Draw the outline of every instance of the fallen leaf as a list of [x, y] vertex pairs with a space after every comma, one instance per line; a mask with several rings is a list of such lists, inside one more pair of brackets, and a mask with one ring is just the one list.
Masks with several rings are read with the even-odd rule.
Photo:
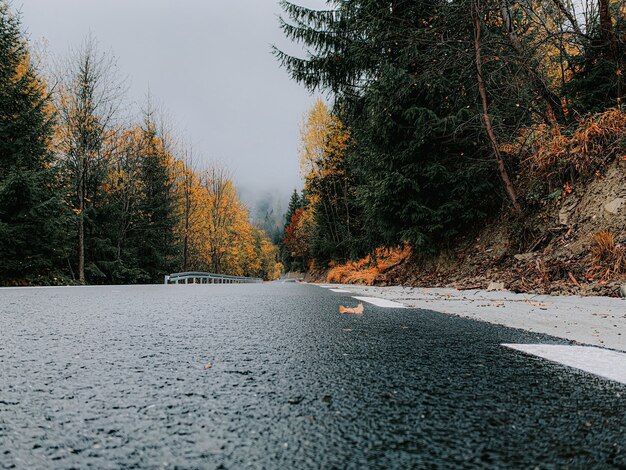
[[571, 272], [568, 272], [568, 276], [570, 279], [576, 286], [581, 287], [580, 283], [577, 280]]
[[212, 364], [213, 363], [209, 362], [205, 364], [204, 368], [205, 370], [208, 369], [212, 368]]
[[348, 307], [340, 306], [339, 309], [339, 313], [344, 314], [363, 314], [364, 310], [364, 306], [361, 302], [357, 307]]

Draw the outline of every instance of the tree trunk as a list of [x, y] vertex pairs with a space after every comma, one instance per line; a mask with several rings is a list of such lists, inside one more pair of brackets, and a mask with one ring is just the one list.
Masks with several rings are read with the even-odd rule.
[[185, 223], [183, 243], [183, 261], [182, 265], [183, 271], [187, 271], [188, 263], [189, 239], [189, 230], [190, 226], [189, 217], [189, 209], [188, 204], [185, 211]]
[[602, 41], [606, 46], [610, 60], [614, 61], [617, 65], [620, 58], [618, 41], [613, 26], [610, 8], [610, 0], [598, 0], [599, 4], [599, 13], [601, 33]]
[[612, 59], [616, 58], [613, 55], [614, 51], [613, 42], [613, 30], [611, 14], [610, 9], [610, 0], [598, 0], [599, 15], [601, 34], [603, 42], [606, 44], [611, 52]]
[[[622, 68], [622, 59], [620, 55], [618, 40], [617, 36], [613, 28], [612, 17], [610, 7], [610, 0], [598, 0], [598, 4], [600, 25], [602, 42], [607, 52], [607, 58], [614, 63], [617, 70], [620, 71]], [[618, 102], [621, 101], [623, 90], [622, 75], [617, 75], [617, 94]]]
[[188, 270], [189, 256], [189, 237], [190, 223], [191, 201], [191, 194], [193, 182], [190, 170], [185, 166], [184, 172], [185, 198], [185, 222], [183, 244], [183, 258], [182, 268], [183, 272]]
[[520, 61], [534, 89], [545, 101], [548, 107], [548, 121], [564, 122], [565, 116], [561, 102], [560, 97], [551, 91], [543, 78], [539, 74], [528, 62], [525, 50], [514, 28], [510, 15], [508, 1], [506, 0], [501, 0], [501, 13], [503, 24], [512, 45], [520, 57]]
[[475, 33], [475, 58], [477, 70], [477, 79], [483, 110], [483, 118], [487, 134], [492, 146], [493, 151], [496, 159], [500, 177], [504, 185], [507, 194], [514, 208], [515, 212], [520, 213], [522, 210], [517, 198], [515, 190], [508, 173], [503, 159], [498, 146], [497, 138], [493, 129], [492, 123], [489, 112], [487, 93], [482, 68], [481, 45], [481, 35], [480, 0], [473, 0], [472, 5], [472, 12], [474, 21]]
[[82, 158], [79, 161], [79, 182], [78, 186], [79, 206], [78, 231], [78, 260], [79, 282], [81, 285], [85, 285], [85, 247], [84, 224], [85, 195], [84, 178], [84, 172]]

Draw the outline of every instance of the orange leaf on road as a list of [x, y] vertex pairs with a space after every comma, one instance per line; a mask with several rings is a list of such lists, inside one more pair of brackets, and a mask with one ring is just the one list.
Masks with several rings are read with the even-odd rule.
[[348, 307], [340, 306], [339, 309], [339, 313], [344, 314], [363, 314], [364, 310], [364, 306], [361, 302], [357, 307]]

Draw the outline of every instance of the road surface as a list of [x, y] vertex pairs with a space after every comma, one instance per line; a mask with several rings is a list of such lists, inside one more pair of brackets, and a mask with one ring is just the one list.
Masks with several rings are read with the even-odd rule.
[[338, 315], [338, 305], [357, 304], [350, 296], [309, 285], [277, 283], [257, 285], [238, 285], [103, 287], [0, 290], [0, 468], [388, 468], [626, 468], [626, 386], [502, 347], [503, 343], [567, 344], [562, 340], [423, 310], [381, 308], [366, 303], [364, 315]]

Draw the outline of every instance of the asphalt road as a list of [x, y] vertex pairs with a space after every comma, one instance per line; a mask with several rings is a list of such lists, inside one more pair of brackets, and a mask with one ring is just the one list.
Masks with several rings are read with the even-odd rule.
[[339, 304], [355, 304], [354, 299], [315, 286], [279, 283], [256, 285], [104, 287], [0, 290], [0, 468], [390, 468], [626, 468], [626, 387], [501, 347], [501, 343], [557, 343], [561, 340], [422, 310], [385, 309], [366, 304], [363, 316], [338, 315]]

